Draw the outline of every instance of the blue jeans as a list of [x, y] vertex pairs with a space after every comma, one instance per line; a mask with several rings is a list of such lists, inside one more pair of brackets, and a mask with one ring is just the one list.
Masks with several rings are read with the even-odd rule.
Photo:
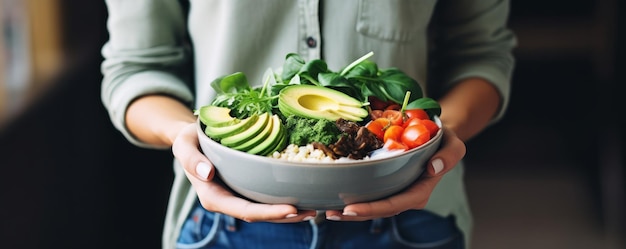
[[325, 220], [321, 221], [310, 220], [305, 222], [281, 224], [262, 222], [248, 223], [223, 214], [209, 212], [203, 209], [200, 205], [196, 205], [183, 226], [177, 245], [180, 249], [203, 248], [240, 248], [249, 249], [260, 248], [282, 249], [361, 248], [373, 249], [378, 248], [398, 248], [460, 249], [464, 248], [464, 240], [452, 217], [441, 217], [427, 211], [419, 210], [405, 212], [393, 217], [362, 222], [334, 221]]

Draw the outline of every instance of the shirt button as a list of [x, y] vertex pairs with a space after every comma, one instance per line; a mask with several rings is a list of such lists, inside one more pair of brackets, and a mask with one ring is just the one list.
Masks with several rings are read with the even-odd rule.
[[315, 48], [317, 44], [317, 41], [312, 37], [308, 37], [306, 40], [307, 46], [310, 48]]

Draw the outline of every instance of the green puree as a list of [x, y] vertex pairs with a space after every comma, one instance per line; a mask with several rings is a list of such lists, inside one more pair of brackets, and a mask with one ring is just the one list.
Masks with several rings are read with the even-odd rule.
[[340, 138], [341, 132], [336, 126], [334, 121], [323, 119], [313, 119], [300, 117], [292, 115], [287, 117], [285, 126], [287, 131], [288, 131], [289, 143], [301, 146], [315, 142], [319, 142], [327, 145], [332, 144]]

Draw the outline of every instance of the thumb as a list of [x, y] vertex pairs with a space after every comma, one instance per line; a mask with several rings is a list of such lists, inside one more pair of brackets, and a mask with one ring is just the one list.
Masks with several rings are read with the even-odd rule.
[[442, 142], [440, 149], [433, 155], [428, 164], [426, 175], [431, 177], [440, 176], [444, 174], [450, 170], [465, 156], [466, 152], [466, 147], [464, 142], [450, 129], [446, 129], [443, 135]]
[[200, 180], [205, 181], [211, 180], [214, 174], [213, 166], [200, 150], [199, 147], [198, 135], [196, 130], [195, 123], [194, 123], [184, 127], [173, 142], [172, 149], [174, 156], [182, 165], [185, 171], [186, 171]]

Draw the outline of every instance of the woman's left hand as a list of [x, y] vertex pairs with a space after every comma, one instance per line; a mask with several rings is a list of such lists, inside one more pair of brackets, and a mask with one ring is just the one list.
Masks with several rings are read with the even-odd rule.
[[326, 217], [330, 220], [353, 221], [362, 221], [393, 216], [405, 211], [414, 209], [418, 210], [423, 209], [426, 205], [432, 192], [445, 173], [449, 171], [465, 156], [466, 150], [465, 144], [451, 129], [447, 129], [444, 125], [444, 133], [441, 147], [431, 158], [428, 162], [428, 166], [426, 170], [415, 183], [404, 191], [385, 199], [364, 203], [357, 203], [348, 205], [342, 210], [332, 210], [326, 211]]

